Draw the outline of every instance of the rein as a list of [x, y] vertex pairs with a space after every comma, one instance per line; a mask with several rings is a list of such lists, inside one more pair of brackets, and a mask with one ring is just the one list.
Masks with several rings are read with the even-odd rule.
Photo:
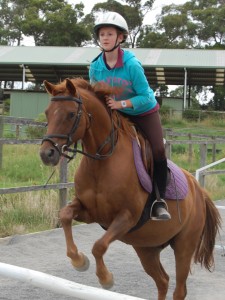
[[[55, 96], [51, 98], [51, 101], [73, 101], [77, 103], [78, 103], [78, 112], [72, 128], [68, 134], [53, 134], [45, 135], [42, 140], [42, 144], [46, 141], [50, 142], [55, 149], [59, 152], [60, 156], [63, 156], [69, 159], [69, 161], [73, 159], [76, 155], [76, 153], [79, 153], [93, 159], [97, 160], [101, 160], [105, 159], [109, 157], [113, 154], [117, 139], [115, 139], [115, 135], [116, 131], [115, 128], [113, 124], [112, 116], [111, 116], [112, 128], [110, 134], [105, 140], [99, 147], [97, 151], [94, 155], [88, 153], [77, 149], [77, 143], [74, 143], [72, 139], [73, 134], [74, 134], [79, 126], [79, 125], [83, 110], [82, 109], [82, 105], [83, 103], [81, 98], [79, 96], [79, 98], [71, 96]], [[65, 139], [67, 140], [66, 144], [65, 144], [60, 148], [59, 144], [55, 143], [53, 139], [55, 138]], [[106, 154], [101, 154], [101, 152], [108, 143], [112, 144], [111, 145], [109, 152]], [[69, 152], [74, 154], [70, 156], [64, 152]], [[70, 147], [73, 143], [74, 147], [75, 148], [70, 148]], [[88, 114], [88, 115], [91, 120], [91, 114]], [[111, 115], [111, 110], [110, 109], [110, 113]]]

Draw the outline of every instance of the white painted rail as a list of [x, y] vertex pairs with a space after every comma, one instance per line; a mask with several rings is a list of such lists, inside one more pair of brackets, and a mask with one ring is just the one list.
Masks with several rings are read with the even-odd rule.
[[93, 287], [83, 285], [60, 278], [44, 273], [8, 264], [0, 263], [0, 275], [28, 283], [35, 286], [47, 289], [53, 292], [69, 296], [76, 297], [82, 300], [144, 300], [144, 299], [126, 295], [113, 292]]
[[199, 180], [200, 172], [201, 172], [207, 169], [223, 162], [225, 162], [225, 158], [221, 159], [205, 166], [200, 168], [196, 170], [196, 174], [195, 176], [196, 180], [200, 181]]

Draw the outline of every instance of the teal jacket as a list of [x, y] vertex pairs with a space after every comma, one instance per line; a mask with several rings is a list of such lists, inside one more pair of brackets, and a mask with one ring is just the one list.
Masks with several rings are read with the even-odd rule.
[[112, 69], [108, 69], [105, 64], [102, 53], [97, 58], [93, 60], [90, 66], [89, 73], [90, 82], [92, 83], [103, 81], [107, 83], [112, 86], [118, 86], [124, 88], [122, 93], [116, 96], [114, 100], [128, 100], [128, 99], [132, 102], [133, 108], [124, 108], [120, 111], [129, 115], [136, 115], [143, 114], [155, 108], [157, 104], [153, 91], [150, 87], [144, 73], [144, 70], [140, 63], [133, 53], [127, 50], [123, 50], [123, 66]]

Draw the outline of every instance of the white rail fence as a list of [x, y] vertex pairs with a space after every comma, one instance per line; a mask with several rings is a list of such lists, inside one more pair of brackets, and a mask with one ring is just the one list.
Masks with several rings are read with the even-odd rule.
[[[209, 164], [196, 170], [195, 177], [197, 181], [200, 181], [201, 176], [201, 172], [202, 172], [212, 167], [221, 163], [225, 162], [225, 158], [224, 158], [222, 159], [221, 159], [212, 163]], [[225, 206], [217, 206], [219, 205], [215, 206], [219, 209], [225, 209]]]
[[0, 275], [24, 282], [26, 282], [37, 287], [44, 288], [53, 292], [56, 293], [68, 296], [75, 297], [82, 300], [144, 300], [144, 299], [117, 293], [105, 290], [98, 288], [83, 285], [41, 272], [4, 263], [0, 263]]
[[[212, 167], [221, 163], [225, 162], [225, 158], [219, 160], [209, 164], [196, 170], [195, 176], [196, 180], [200, 181], [201, 176], [201, 172], [202, 172]], [[225, 246], [221, 244], [222, 245], [215, 245], [215, 249], [217, 249], [225, 251]], [[216, 205], [217, 209], [225, 210], [225, 206], [222, 206]]]
[[222, 159], [221, 159], [217, 161], [213, 162], [198, 169], [197, 169], [195, 174], [196, 174], [195, 176], [196, 180], [200, 181], [200, 177], [202, 172], [212, 167], [221, 163], [225, 162], [225, 158], [224, 158]]

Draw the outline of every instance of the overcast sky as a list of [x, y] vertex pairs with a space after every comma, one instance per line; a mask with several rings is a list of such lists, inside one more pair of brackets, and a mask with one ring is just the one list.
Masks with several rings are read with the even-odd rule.
[[[166, 5], [177, 4], [177, 5], [182, 4], [183, 4], [189, 0], [155, 0], [152, 10], [152, 11], [147, 14], [144, 22], [146, 23], [144, 24], [151, 24], [155, 22], [155, 16], [161, 12], [161, 8]], [[69, 3], [73, 4], [77, 4], [81, 2], [83, 3], [85, 7], [84, 10], [85, 14], [90, 13], [91, 10], [93, 6], [97, 3], [106, 2], [106, 0], [91, 0], [93, 1], [87, 0], [82, 1], [78, 0], [68, 0]], [[120, 4], [125, 4], [125, 2], [123, 1], [116, 0], [116, 1], [122, 3]]]

